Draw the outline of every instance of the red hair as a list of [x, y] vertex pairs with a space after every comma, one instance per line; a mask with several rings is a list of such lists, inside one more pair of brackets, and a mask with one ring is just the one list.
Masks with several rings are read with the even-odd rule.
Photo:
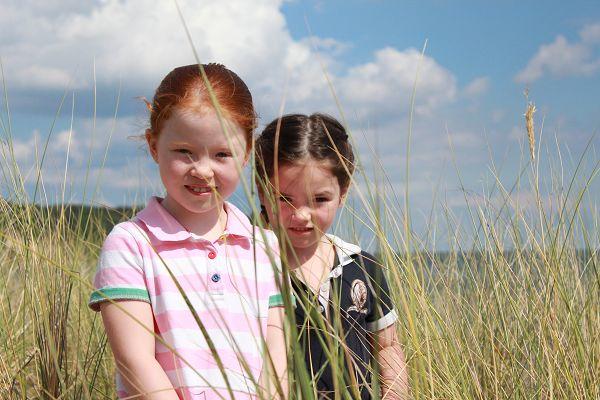
[[221, 64], [212, 63], [208, 64], [193, 64], [176, 68], [166, 75], [156, 90], [151, 104], [147, 103], [150, 113], [150, 130], [152, 135], [158, 135], [164, 123], [172, 114], [175, 109], [192, 109], [201, 111], [206, 107], [215, 109], [209, 90], [201, 73], [202, 68], [219, 107], [224, 116], [242, 128], [245, 134], [247, 152], [251, 148], [253, 132], [256, 126], [256, 117], [251, 94], [247, 86], [239, 76]]

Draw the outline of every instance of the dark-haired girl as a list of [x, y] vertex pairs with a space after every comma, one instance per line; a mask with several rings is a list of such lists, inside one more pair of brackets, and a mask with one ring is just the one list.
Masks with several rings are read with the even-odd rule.
[[337, 211], [348, 192], [354, 167], [354, 155], [344, 127], [332, 117], [322, 114], [305, 115], [295, 114], [283, 116], [271, 122], [256, 140], [257, 173], [260, 179], [260, 200], [268, 221], [279, 237], [283, 262], [291, 271], [293, 289], [296, 296], [296, 322], [300, 346], [304, 350], [306, 370], [315, 383], [314, 393], [320, 399], [346, 398], [369, 399], [376, 397], [373, 391], [374, 379], [380, 379], [381, 395], [386, 399], [404, 399], [407, 395], [407, 375], [403, 353], [397, 342], [395, 323], [397, 316], [390, 298], [384, 268], [373, 257], [358, 246], [326, 233], [332, 224]]

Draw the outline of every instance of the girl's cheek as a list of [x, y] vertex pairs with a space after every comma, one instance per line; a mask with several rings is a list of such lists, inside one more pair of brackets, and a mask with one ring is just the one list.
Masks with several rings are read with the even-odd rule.
[[288, 207], [282, 206], [279, 215], [279, 224], [282, 225], [286, 225], [286, 221], [289, 221], [291, 214]]
[[173, 162], [169, 163], [169, 169], [176, 172], [183, 172], [190, 168], [189, 167], [188, 163], [181, 160], [174, 160]]
[[318, 219], [325, 221], [331, 219], [333, 214], [335, 212], [328, 208], [324, 208], [326, 209], [321, 210], [318, 215]]

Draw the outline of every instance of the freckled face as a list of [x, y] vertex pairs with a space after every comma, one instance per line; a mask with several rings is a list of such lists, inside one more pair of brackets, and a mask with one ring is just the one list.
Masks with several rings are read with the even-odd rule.
[[225, 133], [215, 112], [211, 109], [201, 113], [194, 113], [177, 110], [167, 119], [158, 135], [146, 134], [150, 152], [158, 165], [161, 178], [167, 194], [162, 204], [174, 216], [185, 225], [184, 219], [211, 212], [220, 213], [223, 208], [223, 201], [233, 193], [240, 179], [238, 169], [244, 166], [246, 161], [246, 141], [244, 132], [238, 125], [227, 119], [224, 119]]
[[269, 219], [274, 228], [280, 228], [287, 236], [296, 253], [314, 250], [332, 224], [343, 197], [337, 178], [333, 175], [327, 162], [308, 160], [290, 165], [280, 165], [278, 172], [278, 180], [271, 179], [272, 183], [278, 182], [280, 188], [275, 188], [275, 196], [277, 196], [277, 204], [280, 210], [278, 218], [275, 214], [274, 207], [270, 207], [268, 201], [265, 203]]

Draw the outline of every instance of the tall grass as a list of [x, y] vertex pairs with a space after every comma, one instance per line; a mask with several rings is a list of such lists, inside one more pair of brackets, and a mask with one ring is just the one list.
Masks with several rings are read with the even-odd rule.
[[[340, 235], [354, 241], [365, 229], [373, 236], [379, 261], [387, 268], [392, 294], [399, 314], [398, 335], [406, 353], [412, 397], [416, 399], [600, 399], [600, 278], [598, 268], [599, 220], [595, 200], [587, 192], [600, 170], [590, 145], [574, 164], [574, 173], [565, 182], [551, 166], [539, 168], [541, 158], [530, 141], [531, 157], [523, 156], [523, 166], [508, 187], [504, 185], [491, 161], [492, 181], [475, 203], [466, 195], [462, 216], [443, 200], [437, 203], [424, 234], [413, 233], [407, 214], [384, 179], [372, 179], [359, 167], [354, 193], [346, 208], [346, 230]], [[0, 398], [99, 399], [115, 397], [113, 360], [99, 316], [86, 307], [99, 248], [112, 223], [130, 217], [135, 210], [112, 213], [83, 209], [64, 203], [52, 206], [43, 201], [33, 202], [25, 188], [26, 177], [14, 157], [8, 97], [2, 125], [2, 190], [9, 194], [0, 203]], [[301, 348], [295, 347], [291, 357], [291, 391], [296, 398], [311, 399], [313, 390], [303, 366]], [[330, 351], [331, 362], [343, 388], [344, 373], [339, 352]], [[41, 161], [35, 163], [36, 193], [43, 188], [43, 170]], [[524, 188], [531, 190], [535, 197], [525, 202], [516, 195]], [[339, 349], [339, 338], [329, 336], [326, 349]], [[351, 398], [353, 388], [339, 390], [338, 398]], [[444, 251], [437, 251], [441, 241], [429, 239], [445, 236]], [[386, 171], [380, 169], [374, 174], [386, 178]], [[252, 201], [252, 190], [247, 190], [248, 201]], [[581, 167], [592, 159], [591, 168]], [[37, 159], [44, 160], [43, 150]]]

